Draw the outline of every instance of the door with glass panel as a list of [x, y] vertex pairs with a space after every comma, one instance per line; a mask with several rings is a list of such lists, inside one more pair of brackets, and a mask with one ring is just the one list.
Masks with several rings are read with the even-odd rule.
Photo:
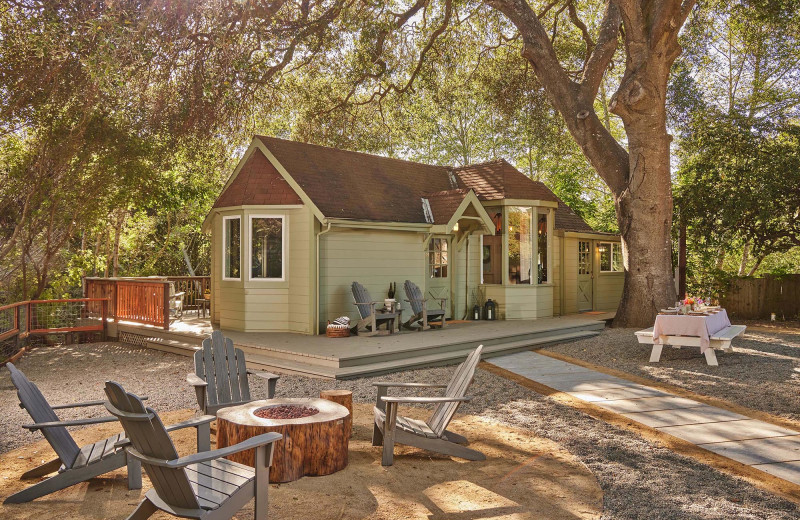
[[593, 265], [591, 251], [591, 241], [578, 241], [578, 251], [577, 300], [577, 311], [589, 311], [593, 309]]
[[438, 298], [447, 298], [445, 309], [447, 318], [452, 318], [453, 296], [452, 298], [450, 277], [452, 274], [452, 260], [450, 256], [450, 243], [449, 238], [445, 236], [431, 238], [428, 244], [427, 257], [427, 267], [426, 288], [425, 295], [428, 300], [428, 308], [439, 308], [440, 301], [436, 300]]

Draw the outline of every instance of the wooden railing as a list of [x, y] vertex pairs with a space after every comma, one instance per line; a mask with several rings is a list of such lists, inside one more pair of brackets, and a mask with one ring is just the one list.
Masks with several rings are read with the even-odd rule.
[[92, 298], [108, 298], [109, 316], [118, 321], [129, 321], [158, 326], [168, 330], [174, 307], [171, 294], [181, 294], [182, 309], [196, 308], [198, 304], [197, 300], [210, 291], [210, 276], [199, 277], [179, 276], [181, 277], [111, 278], [84, 277], [84, 296]]
[[[104, 340], [107, 332], [108, 312], [108, 300], [101, 298], [79, 298], [77, 299], [33, 300], [14, 303], [0, 307], [0, 344], [3, 344], [3, 357], [6, 361], [20, 349], [20, 343], [30, 335], [67, 334], [89, 332], [100, 332]], [[12, 348], [7, 348], [9, 342], [13, 344]]]

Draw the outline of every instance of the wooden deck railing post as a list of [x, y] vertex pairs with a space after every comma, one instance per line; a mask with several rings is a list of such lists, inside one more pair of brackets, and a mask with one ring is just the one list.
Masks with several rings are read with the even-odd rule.
[[28, 332], [33, 329], [32, 328], [31, 324], [32, 322], [31, 311], [31, 303], [30, 301], [26, 303], [26, 332]]
[[14, 346], [15, 350], [18, 350], [20, 346], [20, 309], [21, 305], [17, 305], [14, 309], [14, 329], [16, 329], [17, 333], [15, 337], [15, 341]]
[[162, 286], [163, 294], [163, 329], [167, 331], [169, 330], [170, 314], [170, 289], [169, 291], [170, 282], [165, 282]]
[[105, 341], [107, 339], [108, 325], [107, 315], [108, 309], [108, 299], [101, 301], [101, 308], [102, 330], [102, 341]]

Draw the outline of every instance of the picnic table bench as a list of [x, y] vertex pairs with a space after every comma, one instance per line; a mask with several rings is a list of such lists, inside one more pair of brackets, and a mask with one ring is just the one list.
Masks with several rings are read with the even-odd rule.
[[[702, 347], [701, 342], [701, 338], [697, 336], [688, 336], [668, 335], [660, 337], [660, 343], [656, 343], [653, 334], [653, 327], [647, 329], [641, 330], [635, 333], [639, 343], [646, 344], [653, 344], [653, 348], [651, 353], [650, 362], [659, 362], [663, 345], [670, 345], [680, 348], [681, 346]], [[746, 326], [742, 325], [730, 325], [709, 336], [709, 347], [703, 352], [709, 366], [719, 366], [713, 349], [722, 349], [729, 352], [732, 351], [731, 343], [734, 338], [744, 333]]]

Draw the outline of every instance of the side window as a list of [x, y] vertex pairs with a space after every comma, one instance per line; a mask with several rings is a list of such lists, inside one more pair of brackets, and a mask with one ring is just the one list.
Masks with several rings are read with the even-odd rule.
[[448, 244], [447, 239], [437, 238], [432, 238], [429, 243], [428, 255], [429, 275], [432, 278], [446, 278], [448, 275]]
[[232, 280], [239, 280], [241, 277], [240, 267], [241, 259], [241, 219], [238, 217], [223, 217], [223, 279]]

